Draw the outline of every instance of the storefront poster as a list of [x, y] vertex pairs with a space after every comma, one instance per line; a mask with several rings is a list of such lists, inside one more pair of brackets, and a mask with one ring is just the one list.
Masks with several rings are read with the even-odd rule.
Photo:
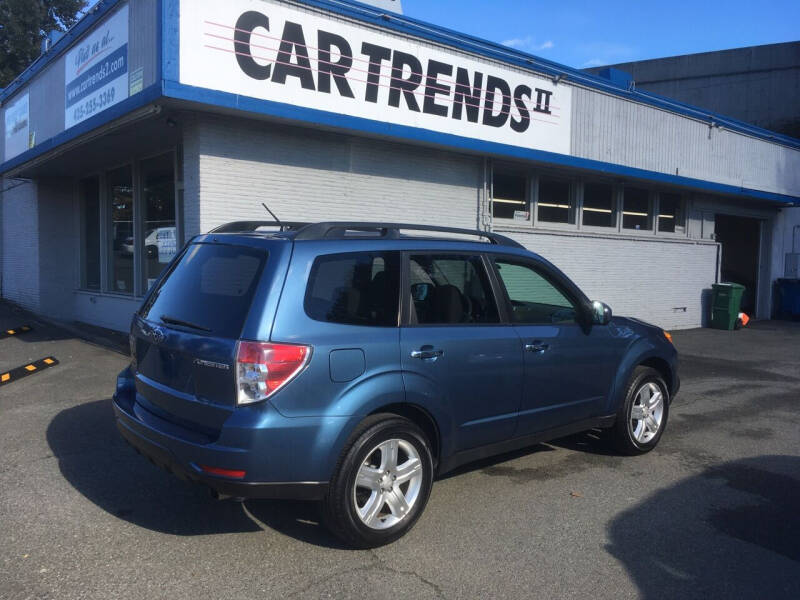
[[65, 66], [66, 95], [65, 130], [119, 103], [128, 97], [128, 33], [129, 9], [126, 5], [80, 42], [66, 55]]

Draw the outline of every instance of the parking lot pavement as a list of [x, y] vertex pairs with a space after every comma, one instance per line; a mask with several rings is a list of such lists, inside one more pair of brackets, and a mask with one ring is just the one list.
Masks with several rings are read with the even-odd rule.
[[[371, 598], [800, 598], [800, 324], [767, 322], [739, 332], [696, 330], [674, 334], [682, 359], [683, 388], [672, 409], [669, 426], [658, 450], [639, 458], [612, 455], [592, 434], [579, 435], [473, 465], [437, 482], [427, 510], [412, 533], [393, 545], [370, 552], [344, 549], [319, 526], [314, 504], [249, 501], [243, 504], [214, 501], [202, 488], [186, 484], [157, 469], [126, 446], [115, 431], [110, 401], [116, 374], [127, 362], [126, 357], [41, 324], [27, 335], [0, 340], [0, 370], [52, 354], [61, 364], [0, 388], [0, 598], [304, 598], [357, 596]], [[16, 326], [23, 315], [0, 303], [0, 327]]]

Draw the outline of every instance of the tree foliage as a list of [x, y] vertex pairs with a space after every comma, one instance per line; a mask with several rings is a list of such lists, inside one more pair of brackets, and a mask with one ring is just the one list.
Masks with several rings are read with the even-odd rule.
[[5, 87], [40, 55], [42, 40], [52, 31], [58, 30], [64, 31], [73, 25], [87, 6], [87, 0], [0, 0], [0, 88]]

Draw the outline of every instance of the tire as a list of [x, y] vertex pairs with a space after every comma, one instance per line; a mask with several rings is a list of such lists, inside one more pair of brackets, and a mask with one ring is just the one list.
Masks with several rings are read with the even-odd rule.
[[[340, 459], [330, 484], [327, 497], [323, 501], [323, 520], [331, 532], [349, 545], [358, 548], [374, 548], [396, 541], [414, 526], [427, 504], [433, 482], [433, 462], [430, 444], [425, 435], [414, 423], [400, 416], [389, 414], [379, 414], [367, 418], [354, 432]], [[397, 479], [403, 480], [398, 486]]]
[[[667, 425], [670, 401], [669, 390], [660, 373], [649, 367], [639, 366], [634, 371], [627, 386], [624, 400], [619, 408], [615, 424], [610, 431], [611, 442], [618, 451], [627, 455], [640, 455], [651, 451], [657, 446]], [[660, 402], [652, 400], [660, 393]], [[643, 403], [647, 405], [647, 410], [640, 410]], [[638, 415], [642, 415], [643, 419], [634, 419]]]

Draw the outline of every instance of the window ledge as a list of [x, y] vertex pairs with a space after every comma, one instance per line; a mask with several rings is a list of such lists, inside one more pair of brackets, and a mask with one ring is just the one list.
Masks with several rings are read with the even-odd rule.
[[524, 226], [515, 226], [504, 224], [492, 226], [492, 231], [500, 233], [507, 232], [546, 235], [551, 235], [567, 237], [578, 237], [617, 240], [652, 242], [703, 245], [717, 245], [716, 241], [690, 238], [683, 235], [666, 234], [658, 235], [653, 234], [641, 235], [613, 232], [607, 233], [573, 229], [569, 230]]
[[73, 290], [74, 294], [81, 296], [100, 297], [123, 300], [127, 300], [131, 301], [140, 302], [144, 299], [144, 296], [136, 296], [128, 294], [123, 294], [111, 292], [96, 291], [81, 289]]

